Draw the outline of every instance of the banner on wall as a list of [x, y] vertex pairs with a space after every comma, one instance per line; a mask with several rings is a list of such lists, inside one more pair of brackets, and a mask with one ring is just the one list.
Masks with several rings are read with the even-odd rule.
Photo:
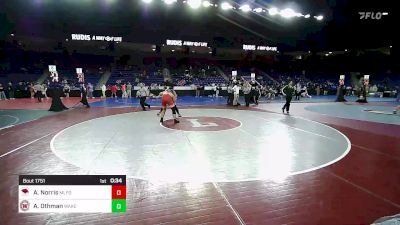
[[58, 82], [58, 73], [56, 69], [56, 65], [49, 65], [48, 68], [49, 66], [50, 77], [52, 80], [52, 82]]
[[84, 73], [82, 72], [82, 68], [76, 68], [76, 71], [79, 84], [80, 83], [84, 83]]
[[71, 40], [78, 41], [100, 41], [117, 42], [122, 42], [122, 37], [106, 36], [93, 35], [83, 34], [71, 34]]
[[166, 45], [171, 46], [181, 46], [198, 47], [207, 47], [208, 45], [208, 43], [206, 42], [195, 42], [191, 41], [175, 40], [166, 40]]

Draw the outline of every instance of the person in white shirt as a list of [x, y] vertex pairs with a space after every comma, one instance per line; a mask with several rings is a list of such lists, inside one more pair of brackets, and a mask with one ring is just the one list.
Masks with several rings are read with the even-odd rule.
[[232, 89], [234, 95], [233, 102], [233, 106], [238, 106], [240, 105], [239, 100], [240, 87], [239, 87], [238, 83], [235, 83], [235, 84]]
[[140, 83], [139, 85], [139, 89], [136, 94], [136, 96], [140, 98], [140, 104], [142, 108], [143, 111], [146, 111], [145, 106], [147, 106], [150, 110], [150, 105], [145, 102], [147, 97], [149, 93], [147, 89], [143, 83]]
[[106, 98], [106, 86], [104, 83], [101, 87], [102, 93], [102, 98]]
[[127, 95], [128, 98], [131, 98], [132, 96], [131, 92], [132, 94], [132, 86], [130, 82], [129, 81], [126, 87]]
[[36, 83], [33, 87], [35, 97], [37, 98], [39, 102], [42, 102], [42, 85], [41, 85], [38, 83]]

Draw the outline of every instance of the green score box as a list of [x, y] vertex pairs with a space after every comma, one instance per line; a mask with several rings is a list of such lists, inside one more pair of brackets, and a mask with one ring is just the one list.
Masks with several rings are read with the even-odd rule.
[[113, 213], [117, 213], [126, 212], [126, 199], [113, 199], [112, 202], [112, 211]]

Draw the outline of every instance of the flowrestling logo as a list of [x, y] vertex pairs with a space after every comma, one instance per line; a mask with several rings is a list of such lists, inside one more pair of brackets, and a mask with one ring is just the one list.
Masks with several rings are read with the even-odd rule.
[[390, 14], [387, 12], [359, 12], [360, 18], [360, 20], [378, 20], [382, 19], [383, 16], [386, 16]]

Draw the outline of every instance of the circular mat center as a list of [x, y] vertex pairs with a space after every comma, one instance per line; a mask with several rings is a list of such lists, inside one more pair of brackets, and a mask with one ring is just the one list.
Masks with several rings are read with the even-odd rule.
[[240, 126], [242, 124], [238, 121], [233, 119], [218, 117], [184, 117], [179, 119], [179, 123], [175, 124], [173, 119], [168, 120], [164, 121], [163, 126], [167, 128], [178, 130], [189, 131], [219, 131], [232, 129]]
[[51, 141], [51, 149], [61, 159], [85, 170], [90, 174], [125, 174], [129, 177], [139, 178], [154, 181], [177, 182], [221, 182], [272, 179], [281, 180], [288, 176], [315, 170], [336, 162], [345, 156], [350, 150], [350, 143], [346, 136], [331, 127], [315, 122], [290, 116], [266, 112], [228, 109], [182, 109], [180, 123], [174, 124], [170, 113], [166, 113], [164, 125], [160, 127], [159, 120], [154, 111], [135, 112], [98, 118], [74, 125], [58, 133]]

